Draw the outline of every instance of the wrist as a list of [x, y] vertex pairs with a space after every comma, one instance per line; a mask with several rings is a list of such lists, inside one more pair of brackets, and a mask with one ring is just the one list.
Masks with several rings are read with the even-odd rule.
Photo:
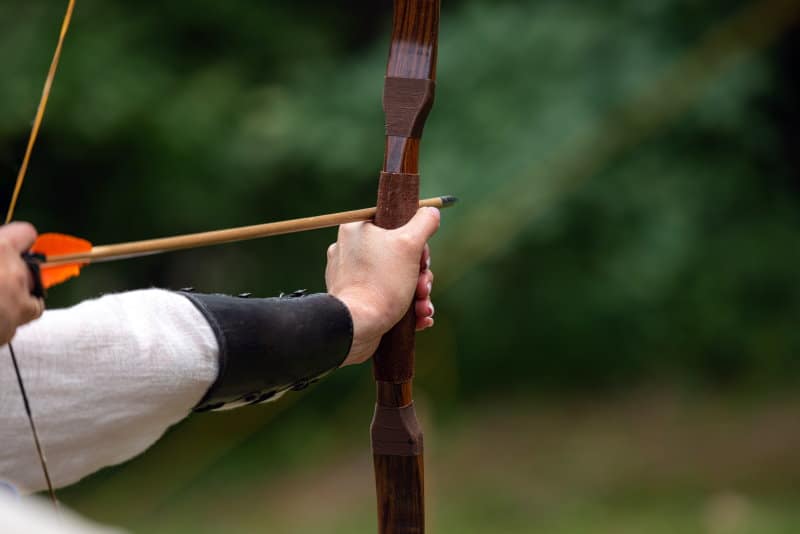
[[350, 351], [343, 362], [342, 366], [362, 363], [370, 358], [377, 348], [384, 331], [381, 327], [380, 313], [368, 299], [359, 294], [350, 292], [333, 295], [346, 305], [350, 313], [353, 324], [353, 339]]

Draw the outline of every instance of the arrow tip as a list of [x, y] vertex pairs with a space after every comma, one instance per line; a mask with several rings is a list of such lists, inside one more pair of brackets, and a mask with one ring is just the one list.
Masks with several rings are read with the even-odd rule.
[[454, 196], [448, 195], [444, 195], [446, 196], [441, 196], [440, 199], [442, 203], [442, 208], [450, 207], [451, 206], [458, 202], [458, 198]]

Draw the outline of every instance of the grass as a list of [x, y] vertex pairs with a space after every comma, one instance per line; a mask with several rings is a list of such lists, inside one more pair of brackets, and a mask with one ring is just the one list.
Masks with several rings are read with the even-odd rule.
[[[719, 534], [799, 532], [800, 526], [800, 424], [800, 396], [750, 399], [651, 392], [618, 398], [576, 401], [506, 399], [472, 406], [458, 418], [439, 423], [431, 413], [420, 413], [426, 428], [426, 476], [429, 532], [441, 533], [702, 533]], [[63, 493], [66, 502], [87, 515], [140, 532], [166, 533], [245, 532], [337, 533], [374, 532], [375, 520], [372, 472], [365, 436], [366, 422], [350, 416], [349, 408], [328, 415], [293, 417], [294, 409], [275, 407], [253, 410], [225, 436], [216, 436], [219, 454], [190, 452], [212, 448], [206, 441], [190, 444], [209, 429], [209, 420], [194, 419], [165, 438], [152, 451], [122, 467], [108, 471]], [[176, 454], [177, 443], [187, 450], [187, 454]]]

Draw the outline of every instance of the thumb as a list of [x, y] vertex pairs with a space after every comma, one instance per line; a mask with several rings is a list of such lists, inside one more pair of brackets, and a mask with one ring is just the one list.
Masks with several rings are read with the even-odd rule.
[[0, 227], [0, 239], [4, 239], [16, 250], [23, 252], [29, 249], [37, 237], [37, 232], [32, 224], [24, 222], [13, 222]]
[[424, 242], [428, 241], [436, 232], [439, 228], [441, 216], [439, 209], [432, 207], [424, 207], [419, 209], [412, 219], [406, 225], [406, 229], [416, 237], [418, 237]]

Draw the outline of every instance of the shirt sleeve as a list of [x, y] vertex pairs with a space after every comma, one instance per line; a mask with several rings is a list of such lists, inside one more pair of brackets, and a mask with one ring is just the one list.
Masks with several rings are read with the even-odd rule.
[[57, 512], [53, 507], [52, 503], [37, 497], [21, 497], [0, 486], [0, 532], [7, 533], [46, 534], [125, 534], [122, 530], [100, 525], [79, 516], [61, 504]]
[[[12, 342], [53, 482], [58, 487], [68, 485], [103, 467], [120, 463], [138, 455], [158, 439], [169, 427], [187, 416], [208, 390], [218, 375], [218, 347], [214, 332], [199, 310], [182, 295], [158, 289], [149, 289], [105, 296], [65, 309], [45, 312], [40, 319], [20, 328]], [[0, 477], [25, 492], [42, 490], [45, 485], [7, 345], [0, 352]]]

